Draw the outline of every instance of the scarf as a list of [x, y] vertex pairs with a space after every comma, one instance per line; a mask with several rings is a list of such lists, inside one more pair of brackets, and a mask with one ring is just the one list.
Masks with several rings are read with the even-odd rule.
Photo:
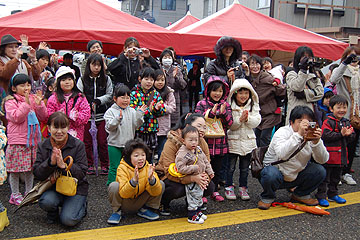
[[[28, 71], [26, 66], [22, 60], [20, 60], [20, 63], [17, 68], [14, 74], [18, 74], [22, 73], [28, 75], [29, 75]], [[0, 60], [5, 64], [11, 60], [8, 56], [2, 56], [1, 55]]]
[[[357, 106], [353, 108], [353, 114], [355, 117], [355, 111], [359, 106], [359, 96], [360, 80], [359, 69], [359, 65], [356, 66], [356, 67], [349, 65], [348, 64], [348, 69], [352, 75], [351, 80], [351, 87], [354, 100], [354, 106]], [[359, 117], [360, 115], [360, 110], [359, 112]]]
[[58, 143], [56, 142], [55, 141], [51, 136], [50, 138], [50, 142], [53, 148], [57, 148], [61, 150], [66, 144], [68, 140], [68, 135], [66, 135], [66, 139], [65, 137], [64, 141]]
[[28, 123], [28, 127], [27, 142], [26, 146], [29, 147], [30, 145], [29, 143], [31, 142], [31, 146], [36, 146], [41, 140], [41, 134], [40, 125], [36, 115], [34, 111], [30, 111], [27, 117]]

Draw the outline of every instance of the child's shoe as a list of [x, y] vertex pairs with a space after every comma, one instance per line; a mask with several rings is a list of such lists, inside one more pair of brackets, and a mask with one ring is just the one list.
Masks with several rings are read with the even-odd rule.
[[23, 197], [21, 193], [17, 193], [15, 194], [11, 194], [9, 201], [10, 204], [17, 205], [17, 206], [20, 205], [23, 199]]
[[100, 175], [108, 175], [108, 171], [110, 171], [105, 167], [101, 167]]
[[159, 208], [159, 213], [163, 216], [170, 216], [171, 212], [170, 214], [170, 210], [169, 207], [162, 204], [161, 204]]
[[224, 199], [219, 193], [220, 192], [213, 192], [213, 195], [212, 193], [211, 198], [217, 202], [221, 202], [225, 200]]
[[208, 219], [207, 218], [207, 215], [206, 215], [200, 211], [199, 213], [198, 211], [198, 216], [204, 220]]
[[9, 224], [9, 220], [7, 216], [7, 210], [5, 209], [4, 211], [0, 212], [0, 232], [2, 232], [4, 228], [8, 226]]
[[206, 197], [202, 197], [202, 200], [203, 204], [207, 204], [208, 203], [208, 199]]
[[229, 200], [236, 200], [236, 196], [234, 190], [234, 186], [228, 186], [230, 187], [226, 187], [225, 190], [225, 197]]
[[107, 221], [107, 223], [114, 225], [116, 225], [120, 223], [121, 217], [121, 211], [117, 212], [116, 212], [111, 215]]
[[319, 205], [323, 207], [328, 207], [329, 206], [329, 202], [325, 199], [318, 199]]
[[239, 190], [239, 195], [241, 199], [246, 201], [249, 200], [250, 200], [250, 196], [249, 195], [246, 187], [240, 187]]
[[342, 199], [339, 195], [335, 195], [337, 196], [327, 198], [330, 200], [328, 201], [334, 201], [339, 204], [343, 204], [347, 202], [346, 201], [343, 197]]
[[198, 213], [194, 214], [192, 217], [188, 217], [188, 221], [189, 223], [202, 224], [204, 223], [204, 219], [200, 217]]
[[353, 178], [351, 174], [346, 173], [343, 177], [343, 182], [349, 185], [355, 185], [357, 184], [355, 180]]
[[153, 212], [149, 209], [145, 208], [140, 208], [138, 212], [137, 211], [137, 215], [146, 219], [150, 220], [154, 220], [159, 219], [159, 215]]
[[88, 175], [94, 175], [95, 174], [95, 170], [93, 166], [89, 166], [87, 172]]

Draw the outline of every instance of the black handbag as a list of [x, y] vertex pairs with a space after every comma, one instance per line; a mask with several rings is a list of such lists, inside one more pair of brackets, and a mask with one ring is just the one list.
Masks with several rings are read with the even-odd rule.
[[[251, 161], [250, 163], [252, 176], [255, 178], [260, 179], [261, 175], [261, 172], [264, 167], [263, 161], [269, 146], [265, 146], [263, 147], [259, 147], [253, 150], [251, 154]], [[293, 157], [305, 146], [306, 142], [305, 140], [298, 149], [286, 160], [279, 160], [272, 163], [269, 165], [275, 165], [289, 161], [292, 157]]]

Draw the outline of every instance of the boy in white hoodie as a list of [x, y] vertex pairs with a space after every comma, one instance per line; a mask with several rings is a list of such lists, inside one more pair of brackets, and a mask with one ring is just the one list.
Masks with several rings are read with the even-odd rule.
[[139, 127], [144, 123], [143, 116], [147, 106], [143, 105], [136, 110], [133, 108], [129, 107], [130, 101], [130, 95], [131, 91], [125, 84], [120, 84], [115, 87], [114, 92], [113, 99], [115, 103], [105, 112], [104, 118], [106, 123], [105, 128], [109, 135], [107, 137], [109, 157], [110, 164], [107, 185], [115, 181], [117, 169], [120, 163], [122, 156], [122, 154], [126, 141], [134, 139], [135, 134], [135, 130]]

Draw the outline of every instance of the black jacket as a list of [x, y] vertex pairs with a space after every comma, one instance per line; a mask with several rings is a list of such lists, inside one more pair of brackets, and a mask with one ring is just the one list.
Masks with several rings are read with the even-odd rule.
[[[86, 175], [88, 167], [87, 160], [84, 143], [78, 139], [73, 137], [68, 134], [68, 140], [66, 144], [62, 150], [62, 155], [65, 159], [68, 155], [72, 156], [74, 161], [70, 171], [73, 177], [78, 179], [77, 193], [75, 194], [86, 196], [88, 195], [88, 188], [89, 184], [86, 178]], [[53, 148], [50, 142], [50, 138], [46, 139], [38, 145], [36, 160], [33, 166], [33, 170], [34, 176], [38, 179], [42, 181], [46, 179], [59, 167], [50, 165], [52, 150]], [[66, 171], [62, 171], [62, 175], [66, 175]], [[55, 190], [55, 183], [53, 187]]]
[[194, 74], [193, 69], [193, 68], [189, 70], [188, 75], [188, 88], [189, 90], [193, 88], [192, 83], [193, 80], [197, 81], [196, 82], [195, 90], [198, 92], [202, 91], [201, 90], [201, 84], [200, 80], [201, 76], [201, 72], [199, 68], [196, 74]]

